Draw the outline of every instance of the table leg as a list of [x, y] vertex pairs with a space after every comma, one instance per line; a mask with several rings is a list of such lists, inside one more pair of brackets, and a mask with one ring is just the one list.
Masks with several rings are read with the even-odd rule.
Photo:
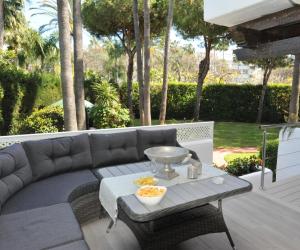
[[[234, 250], [236, 250], [236, 248], [230, 233], [227, 227], [226, 223], [224, 221], [225, 225], [225, 232], [232, 248]], [[223, 219], [225, 221], [224, 218], [222, 208], [222, 200], [218, 200], [218, 208], [221, 213], [222, 213]]]
[[106, 230], [106, 233], [110, 233], [111, 229], [114, 224], [113, 218], [112, 220], [111, 218], [108, 226]]

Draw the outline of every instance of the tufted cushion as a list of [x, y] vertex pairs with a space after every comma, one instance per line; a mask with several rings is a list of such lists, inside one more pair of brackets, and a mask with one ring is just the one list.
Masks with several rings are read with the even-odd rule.
[[131, 132], [127, 132], [108, 134], [93, 134], [90, 136], [91, 142], [91, 147], [94, 165], [94, 167], [100, 167], [113, 165], [134, 162], [139, 160], [137, 146], [137, 135], [135, 130]]
[[91, 156], [90, 149], [89, 139], [87, 134], [83, 134], [78, 136], [63, 137], [59, 138], [42, 140], [36, 141], [31, 141], [23, 142], [23, 145], [28, 157], [29, 161], [31, 165], [33, 174], [33, 178], [35, 181], [49, 176], [65, 172], [88, 168], [92, 167], [92, 160]]
[[140, 161], [148, 158], [144, 155], [144, 150], [145, 150], [152, 147], [159, 146], [177, 146], [177, 130], [175, 129], [166, 129], [162, 130], [137, 130], [138, 145]]
[[18, 144], [13, 145], [8, 147], [0, 151], [0, 208], [8, 198], [28, 184], [32, 181], [32, 172], [29, 163], [22, 145]]

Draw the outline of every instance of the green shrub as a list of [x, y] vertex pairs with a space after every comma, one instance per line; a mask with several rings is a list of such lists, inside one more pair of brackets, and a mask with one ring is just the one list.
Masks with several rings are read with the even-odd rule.
[[0, 60], [0, 82], [2, 90], [1, 107], [2, 120], [1, 129], [1, 134], [4, 135], [8, 134], [14, 121], [18, 119], [23, 119], [27, 116], [31, 114], [34, 107], [37, 95], [37, 90], [41, 80], [40, 73], [30, 73], [24, 70], [17, 67], [13, 64]]
[[[203, 96], [201, 104], [200, 119], [205, 120], [225, 121], [248, 122], [255, 122], [257, 114], [259, 99], [261, 92], [262, 85], [238, 84], [205, 84], [203, 90]], [[189, 120], [193, 118], [196, 88], [198, 86], [194, 83], [190, 83], [170, 82], [168, 92], [167, 115], [167, 119], [185, 120]], [[291, 88], [289, 85], [279, 84], [273, 84], [268, 86], [265, 99], [265, 103], [263, 117], [263, 122], [268, 123], [279, 123], [284, 122], [288, 112], [289, 101]], [[153, 119], [158, 119], [161, 99], [161, 84], [157, 83], [151, 83], [151, 97], [152, 115]], [[137, 118], [139, 117], [138, 102], [138, 85], [134, 83], [133, 90], [133, 98], [134, 112]], [[126, 104], [126, 84], [121, 86], [120, 94], [122, 102]]]
[[[273, 140], [267, 141], [266, 148], [266, 159], [265, 166], [273, 171], [273, 181], [277, 180], [276, 179], [276, 170], [277, 160], [278, 150], [279, 140], [277, 139], [275, 140]], [[261, 147], [259, 156], [262, 160], [262, 149]]]
[[258, 171], [258, 167], [261, 163], [261, 160], [256, 156], [255, 155], [248, 157], [244, 157], [236, 158], [229, 162], [226, 168], [226, 171], [231, 174], [235, 176], [240, 176]]
[[86, 100], [87, 100], [94, 104], [96, 101], [96, 95], [95, 91], [93, 87], [95, 84], [99, 84], [103, 82], [103, 78], [101, 74], [93, 71], [86, 71], [85, 74], [84, 86], [85, 90], [85, 96]]
[[90, 117], [92, 121], [94, 127], [99, 128], [112, 128], [123, 127], [127, 126], [130, 122], [130, 117], [128, 109], [122, 107], [119, 96], [115, 88], [110, 84], [106, 82], [102, 82], [104, 83], [95, 84], [92, 86], [95, 96], [95, 105], [90, 111]]
[[56, 107], [50, 106], [47, 107], [39, 110], [34, 111], [29, 117], [27, 117], [22, 123], [21, 121], [20, 126], [18, 129], [18, 133], [23, 134], [44, 133], [56, 132], [60, 132], [63, 131], [63, 126], [64, 122], [63, 115], [63, 109], [60, 107], [54, 106]]
[[38, 88], [37, 98], [36, 101], [35, 106], [36, 108], [43, 107], [50, 105], [61, 99], [62, 99], [62, 93], [59, 75], [47, 73], [42, 73], [41, 76], [41, 82]]

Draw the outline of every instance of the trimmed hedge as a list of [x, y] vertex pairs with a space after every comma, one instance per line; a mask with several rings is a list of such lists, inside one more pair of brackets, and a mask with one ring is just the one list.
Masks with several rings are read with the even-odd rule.
[[[249, 122], [255, 122], [257, 114], [258, 107], [262, 86], [246, 84], [241, 85], [235, 84], [208, 84], [204, 86], [200, 112], [200, 119], [205, 120], [226, 121]], [[195, 99], [196, 87], [196, 83], [183, 83], [173, 82], [169, 83], [167, 113], [167, 119], [178, 119], [176, 120], [192, 119], [193, 115]], [[284, 122], [288, 114], [288, 110], [291, 86], [282, 84], [273, 84], [268, 86], [268, 88], [265, 99], [265, 103], [263, 117], [263, 122], [268, 123], [279, 123]], [[158, 119], [161, 99], [161, 84], [152, 84], [151, 88], [152, 114], [153, 119]], [[138, 85], [134, 83], [133, 90], [133, 95], [134, 111], [137, 117], [139, 116], [138, 111]], [[123, 85], [120, 90], [120, 94], [123, 102], [126, 103], [126, 85]]]

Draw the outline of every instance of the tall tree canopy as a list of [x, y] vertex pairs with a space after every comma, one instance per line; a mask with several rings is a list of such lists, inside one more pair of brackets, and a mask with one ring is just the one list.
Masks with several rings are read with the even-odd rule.
[[176, 0], [176, 7], [174, 11], [174, 23], [177, 29], [185, 39], [198, 39], [203, 42], [205, 50], [205, 54], [204, 58], [200, 61], [198, 74], [196, 100], [194, 112], [194, 120], [199, 120], [200, 103], [202, 94], [202, 90], [203, 84], [210, 67], [210, 53], [212, 49], [221, 49], [225, 48], [228, 42], [226, 38], [226, 34], [227, 28], [211, 24], [204, 21], [203, 0], [194, 0], [190, 1], [184, 0]]
[[[121, 42], [128, 57], [127, 76], [127, 95], [128, 107], [132, 114], [132, 87], [134, 56], [136, 52], [133, 11], [133, 0], [86, 0], [83, 4], [83, 8], [82, 10], [84, 25], [90, 33], [99, 38], [108, 37], [117, 37]], [[165, 20], [167, 13], [166, 0], [152, 0], [150, 8], [151, 8], [151, 33], [152, 37], [160, 35], [165, 27]], [[142, 30], [143, 25], [143, 1], [139, 0], [139, 22]], [[142, 41], [143, 39], [143, 29], [140, 33]]]

